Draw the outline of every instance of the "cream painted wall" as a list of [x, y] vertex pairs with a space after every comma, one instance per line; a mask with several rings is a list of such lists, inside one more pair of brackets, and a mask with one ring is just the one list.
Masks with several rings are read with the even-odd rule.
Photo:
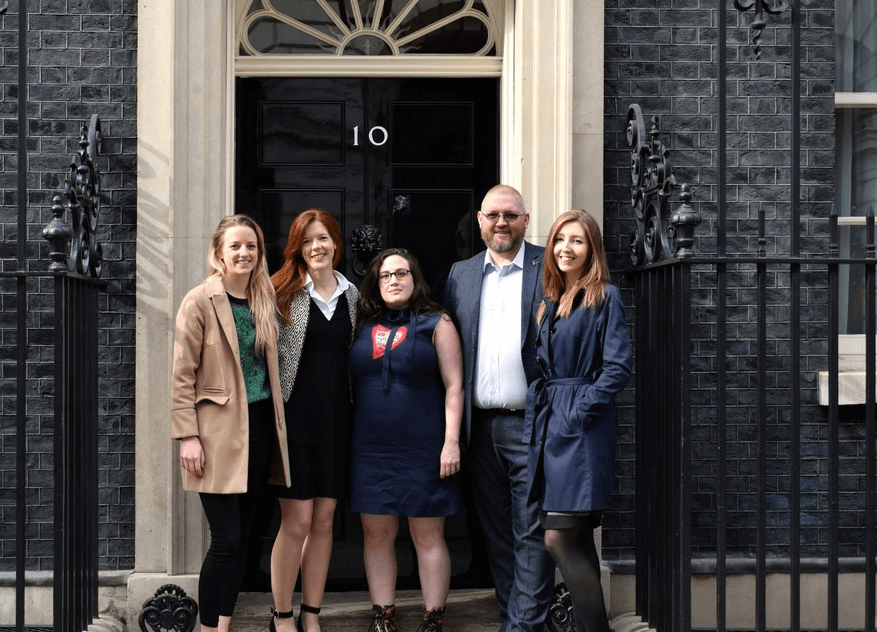
[[594, 217], [603, 229], [603, 190], [604, 104], [603, 99], [604, 67], [604, 5], [602, 0], [576, 0], [574, 10], [572, 31], [576, 34], [573, 43], [572, 133], [572, 208], [585, 210]]
[[513, 82], [510, 109], [515, 123], [505, 129], [502, 141], [514, 148], [502, 170], [504, 180], [520, 188], [532, 212], [528, 239], [541, 245], [545, 243], [550, 226], [558, 215], [572, 208], [585, 209], [596, 218], [602, 229], [603, 209], [603, 42], [604, 12], [602, 0], [548, 0], [537, 3], [516, 2], [514, 20], [509, 30], [514, 52], [511, 72], [504, 72], [503, 82]]
[[139, 4], [137, 312], [136, 339], [135, 570], [128, 582], [128, 621], [135, 621], [143, 602], [171, 576], [190, 594], [196, 594], [196, 579], [206, 542], [205, 527], [198, 496], [182, 492], [174, 444], [169, 438], [173, 326], [176, 310], [184, 293], [207, 276], [206, 257], [209, 239], [220, 217], [229, 214], [230, 153], [228, 118], [232, 72], [230, 61], [228, 6], [216, 0], [141, 0]]

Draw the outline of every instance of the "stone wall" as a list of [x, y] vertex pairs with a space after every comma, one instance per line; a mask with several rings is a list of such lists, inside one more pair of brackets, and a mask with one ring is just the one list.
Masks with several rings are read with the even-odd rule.
[[[99, 321], [99, 561], [101, 570], [130, 569], [134, 567], [134, 320], [135, 300], [137, 4], [136, 0], [32, 0], [25, 3], [28, 11], [27, 180], [27, 271], [48, 269], [48, 243], [42, 239], [42, 228], [52, 220], [52, 198], [62, 191], [71, 164], [76, 158], [81, 127], [95, 113], [101, 118], [103, 138], [102, 155], [99, 161], [103, 194], [97, 234], [103, 249], [104, 267], [102, 278], [109, 283], [96, 315]], [[52, 569], [52, 357], [52, 324], [41, 311], [52, 307], [51, 283], [28, 282], [27, 449], [28, 570]], [[0, 69], [2, 133], [0, 139], [0, 183], [4, 210], [0, 219], [0, 256], [4, 272], [17, 270], [18, 240], [18, 3], [12, 1], [8, 15], [0, 20]], [[2, 392], [3, 427], [0, 431], [0, 572], [14, 568], [15, 543], [15, 513], [16, 309], [15, 279], [3, 278], [0, 283], [0, 359], [3, 377]]]

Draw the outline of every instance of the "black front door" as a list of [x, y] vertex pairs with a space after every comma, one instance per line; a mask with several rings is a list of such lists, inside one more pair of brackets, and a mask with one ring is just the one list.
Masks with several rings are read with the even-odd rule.
[[484, 194], [498, 180], [498, 85], [496, 79], [238, 79], [236, 210], [253, 214], [269, 238], [269, 264], [276, 270], [291, 222], [298, 213], [313, 206], [335, 215], [345, 237], [346, 262], [342, 272], [353, 280], [364, 265], [349, 246], [354, 230], [368, 223], [380, 231], [383, 246], [408, 247], [423, 264], [430, 283], [440, 280], [453, 262], [482, 248], [473, 211]]
[[[270, 271], [278, 270], [290, 225], [297, 214], [315, 206], [335, 216], [345, 238], [345, 259], [340, 270], [352, 282], [359, 283], [370, 253], [352, 247], [358, 232], [367, 224], [379, 233], [382, 247], [404, 247], [415, 253], [438, 301], [451, 264], [483, 249], [475, 214], [485, 192], [498, 182], [498, 81], [494, 79], [451, 79], [249, 78], [237, 80], [235, 211], [251, 214], [265, 231]], [[335, 542], [328, 587], [333, 590], [364, 589], [361, 555], [361, 529], [358, 517], [340, 506], [336, 515]], [[246, 589], [268, 590], [266, 571], [277, 518], [272, 509], [261, 520], [261, 543], [254, 547]], [[455, 574], [465, 571], [471, 557], [466, 514], [448, 519], [446, 528]], [[407, 587], [406, 577], [416, 577], [411, 544], [404, 530], [398, 547], [400, 587]]]

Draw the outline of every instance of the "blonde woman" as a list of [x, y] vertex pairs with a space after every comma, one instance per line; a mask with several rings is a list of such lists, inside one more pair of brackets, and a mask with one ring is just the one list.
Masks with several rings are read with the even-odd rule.
[[201, 569], [199, 584], [199, 613], [202, 630], [227, 632], [243, 578], [249, 535], [259, 498], [271, 473], [272, 480], [289, 486], [290, 481], [286, 434], [278, 370], [275, 293], [267, 272], [263, 233], [255, 221], [243, 214], [223, 218], [214, 232], [208, 259], [211, 275], [184, 297], [177, 316], [173, 369], [173, 417], [172, 438], [180, 440], [180, 462], [185, 490], [198, 492], [210, 528], [211, 542]]

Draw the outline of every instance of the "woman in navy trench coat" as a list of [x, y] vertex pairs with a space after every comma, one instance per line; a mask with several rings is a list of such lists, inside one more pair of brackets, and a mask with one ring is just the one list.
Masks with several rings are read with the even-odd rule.
[[617, 440], [617, 412], [613, 397], [626, 386], [632, 371], [632, 354], [621, 295], [617, 288], [609, 284], [609, 272], [599, 227], [592, 217], [581, 211], [568, 211], [557, 218], [550, 231], [543, 266], [543, 283], [545, 298], [538, 314], [537, 362], [544, 376], [531, 383], [527, 400], [527, 421], [531, 428], [529, 459], [530, 494], [539, 504], [546, 545], [559, 568], [570, 592], [578, 631], [583, 632], [610, 631], [601, 588], [599, 563], [592, 531], [600, 524], [602, 510], [609, 504]]

